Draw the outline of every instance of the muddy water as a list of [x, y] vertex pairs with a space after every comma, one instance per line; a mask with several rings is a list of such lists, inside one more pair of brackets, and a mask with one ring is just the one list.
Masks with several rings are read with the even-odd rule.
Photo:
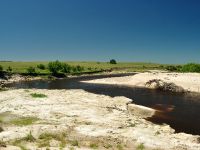
[[98, 76], [80, 77], [68, 79], [62, 79], [51, 81], [38, 81], [20, 82], [7, 85], [7, 87], [22, 88], [27, 88], [50, 89], [82, 89], [88, 92], [107, 95], [112, 97], [119, 96], [124, 96], [133, 100], [133, 103], [153, 108], [157, 110], [156, 114], [153, 117], [146, 119], [152, 122], [158, 124], [164, 124], [162, 123], [168, 124], [178, 132], [183, 132], [191, 134], [200, 135], [200, 94], [194, 93], [175, 93], [163, 91], [153, 90], [142, 88], [131, 87], [123, 86], [111, 85], [99, 84], [83, 83], [79, 81], [101, 78], [125, 76], [130, 74], [119, 74], [117, 75], [104, 75]]

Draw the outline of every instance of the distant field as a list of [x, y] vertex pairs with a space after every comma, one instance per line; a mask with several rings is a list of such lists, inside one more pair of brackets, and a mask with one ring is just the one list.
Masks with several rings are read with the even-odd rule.
[[[131, 62], [120, 62], [116, 64], [112, 64], [105, 62], [84, 62], [86, 61], [76, 62], [68, 61], [64, 63], [66, 63], [73, 66], [79, 65], [84, 67], [85, 71], [98, 70], [111, 70], [109, 69], [116, 70], [121, 70], [129, 72], [132, 71], [143, 71], [153, 69], [163, 69], [163, 67], [164, 65], [152, 63]], [[36, 61], [38, 62], [0, 62], [0, 64], [4, 69], [5, 70], [10, 66], [13, 70], [14, 73], [26, 73], [27, 70], [26, 69], [31, 66], [33, 67], [37, 67], [38, 64], [43, 64], [47, 67], [49, 62], [42, 62]], [[41, 73], [49, 73], [48, 69], [44, 70], [37, 69], [35, 70]]]

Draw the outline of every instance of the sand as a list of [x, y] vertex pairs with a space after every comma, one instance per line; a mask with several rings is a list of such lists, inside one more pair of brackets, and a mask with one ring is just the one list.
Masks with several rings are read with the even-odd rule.
[[[186, 91], [193, 92], [200, 92], [200, 73], [169, 73], [153, 72], [150, 72], [146, 73], [139, 73], [135, 75], [124, 77], [114, 77], [110, 78], [98, 79], [87, 81], [81, 81], [84, 82], [92, 83], [107, 84], [111, 84], [124, 85], [142, 87], [147, 87], [146, 84], [148, 81], [156, 79], [158, 80], [162, 80], [164, 82], [169, 83], [173, 83], [178, 86], [182, 88]], [[151, 89], [154, 86], [150, 86]]]

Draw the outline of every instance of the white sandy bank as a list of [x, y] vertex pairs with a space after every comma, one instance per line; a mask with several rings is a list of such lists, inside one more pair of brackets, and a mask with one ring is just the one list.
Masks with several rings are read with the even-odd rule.
[[110, 78], [98, 79], [87, 81], [81, 81], [84, 82], [91, 83], [110, 84], [127, 85], [131, 86], [146, 87], [146, 85], [145, 85], [148, 81], [156, 79], [161, 80], [168, 83], [173, 83], [178, 86], [182, 87], [184, 90], [194, 92], [200, 92], [200, 73], [163, 73], [155, 72], [153, 73], [139, 73], [135, 75], [123, 77], [114, 77]]

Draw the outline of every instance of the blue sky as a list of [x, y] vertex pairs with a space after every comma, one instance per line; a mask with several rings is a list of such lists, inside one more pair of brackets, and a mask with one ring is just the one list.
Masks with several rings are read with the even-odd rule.
[[200, 62], [200, 0], [0, 0], [0, 60], [57, 60], [74, 60], [107, 61], [112, 58], [114, 58], [119, 61], [142, 61], [149, 62], [172, 63]]

